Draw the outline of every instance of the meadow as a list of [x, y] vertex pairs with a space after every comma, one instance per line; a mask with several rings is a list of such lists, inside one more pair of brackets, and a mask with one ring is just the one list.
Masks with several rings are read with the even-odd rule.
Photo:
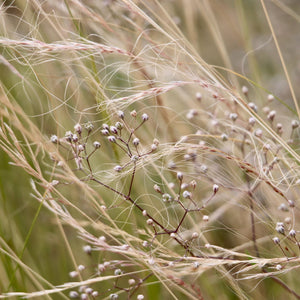
[[205, 299], [300, 299], [300, 220], [300, 121], [299, 85], [300, 9], [298, 0], [104, 0], [68, 1], [9, 0], [1, 2], [0, 11], [0, 299]]

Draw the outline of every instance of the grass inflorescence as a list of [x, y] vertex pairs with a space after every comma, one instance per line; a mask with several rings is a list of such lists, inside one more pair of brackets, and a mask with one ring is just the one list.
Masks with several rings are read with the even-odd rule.
[[299, 214], [300, 164], [299, 141], [299, 105], [296, 97], [299, 92], [293, 67], [297, 43], [292, 37], [300, 19], [295, 10], [297, 0], [284, 4], [279, 1], [234, 1], [226, 3], [222, 1], [49, 1], [34, 1], [5, 1], [1, 6], [1, 35], [0, 146], [1, 150], [0, 199], [3, 207], [1, 211], [0, 262], [0, 298], [81, 299], [263, 299], [300, 298], [297, 274], [300, 260]]

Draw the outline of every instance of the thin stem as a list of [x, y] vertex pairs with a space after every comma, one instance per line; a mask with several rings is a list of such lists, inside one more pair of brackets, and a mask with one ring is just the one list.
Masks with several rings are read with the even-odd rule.
[[[123, 197], [124, 199], [129, 201], [130, 202], [138, 209], [142, 212], [145, 210], [130, 197], [118, 191], [102, 182], [98, 180], [93, 177], [92, 176], [90, 180], [91, 180], [101, 185], [110, 190]], [[146, 213], [146, 216], [150, 219], [166, 233], [164, 234], [168, 234], [169, 235], [174, 232], [167, 229], [155, 219], [148, 213]], [[194, 257], [195, 256], [192, 251], [188, 249], [188, 247], [179, 240], [180, 239], [174, 238], [180, 246], [182, 246], [190, 255]]]
[[152, 276], [153, 276], [153, 273], [152, 272], [145, 277], [145, 278], [140, 280], [139, 282], [134, 288], [131, 292], [130, 294], [129, 292], [129, 298], [132, 297], [139, 287], [148, 279]]
[[177, 233], [185, 218], [188, 212], [189, 211], [185, 210], [184, 214], [179, 223], [175, 231], [173, 232], [176, 233]]
[[254, 201], [252, 192], [249, 189], [248, 193], [249, 197], [250, 210], [251, 228], [252, 236], [252, 240], [254, 244], [254, 246], [255, 252], [257, 257], [261, 257], [260, 256], [257, 244], [255, 223], [254, 214], [254, 208], [253, 201]]
[[297, 298], [298, 299], [300, 299], [300, 295], [298, 294], [284, 283], [283, 281], [276, 277], [272, 276], [269, 277], [273, 280], [286, 290], [291, 294]]
[[128, 197], [130, 196], [132, 188], [135, 175], [136, 167], [136, 163], [134, 163], [133, 171], [132, 174], [130, 183], [129, 190], [127, 196]]

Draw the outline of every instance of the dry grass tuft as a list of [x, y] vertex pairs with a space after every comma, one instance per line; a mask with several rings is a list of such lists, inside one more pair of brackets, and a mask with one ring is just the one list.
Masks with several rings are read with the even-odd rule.
[[276, 1], [256, 3], [249, 1], [130, 1], [39, 1], [4, 1], [0, 8], [1, 51], [0, 130], [1, 165], [0, 180], [1, 222], [0, 251], [0, 298], [83, 299], [258, 299], [300, 297], [297, 274], [299, 266], [299, 188], [300, 184], [299, 121], [300, 112], [296, 96], [300, 89], [295, 85], [297, 73], [292, 68], [297, 52], [296, 41], [290, 38], [300, 20], [293, 8], [298, 2], [291, 0], [286, 4]]

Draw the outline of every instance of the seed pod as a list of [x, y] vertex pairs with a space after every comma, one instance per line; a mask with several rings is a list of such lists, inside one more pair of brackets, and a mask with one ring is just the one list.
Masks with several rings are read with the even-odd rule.
[[246, 86], [242, 86], [242, 90], [243, 94], [247, 95], [249, 90], [248, 91], [248, 87]]
[[82, 130], [82, 126], [78, 123], [74, 126], [74, 130], [79, 134], [81, 134]]
[[122, 171], [122, 167], [119, 165], [118, 165], [114, 167], [114, 170], [117, 172], [121, 172]]
[[141, 141], [137, 138], [134, 138], [133, 140], [133, 144], [134, 146], [138, 146], [140, 142]]
[[204, 215], [202, 219], [203, 221], [208, 222], [209, 220], [209, 216], [208, 215]]
[[248, 121], [251, 126], [252, 126], [256, 123], [256, 119], [254, 117], [250, 117]]
[[213, 185], [213, 190], [214, 194], [218, 192], [219, 188], [220, 187], [216, 184]]
[[131, 116], [135, 118], [137, 116], [137, 112], [134, 110], [130, 112]]
[[148, 219], [147, 221], [147, 225], [152, 226], [153, 224], [153, 220], [152, 219]]
[[238, 116], [236, 113], [230, 113], [229, 117], [233, 122], [237, 120]]
[[196, 95], [196, 99], [199, 101], [203, 100], [202, 99], [202, 94], [199, 92], [197, 92]]
[[149, 116], [145, 113], [142, 115], [142, 119], [144, 122], [148, 120], [149, 118]]
[[276, 111], [275, 110], [271, 110], [273, 111], [270, 111], [267, 117], [271, 122], [273, 121], [276, 115]]
[[292, 129], [295, 129], [299, 127], [299, 121], [295, 120], [294, 119], [291, 123], [292, 127]]
[[153, 187], [156, 192], [161, 193], [161, 188], [156, 184], [155, 183], [154, 187]]
[[118, 130], [121, 130], [123, 128], [123, 124], [121, 122], [117, 122], [116, 121], [115, 126]]
[[118, 133], [118, 131], [116, 127], [114, 126], [110, 126], [109, 130], [110, 130], [111, 133], [116, 134]]
[[124, 119], [124, 115], [125, 116], [123, 111], [119, 110], [117, 114], [119, 115], [117, 116], [121, 119]]
[[108, 140], [113, 143], [116, 143], [116, 138], [113, 136], [108, 136]]
[[56, 135], [52, 135], [50, 139], [51, 142], [56, 144], [57, 142], [58, 144], [58, 137]]
[[183, 180], [183, 176], [182, 172], [177, 172], [177, 176], [178, 180], [182, 181]]
[[94, 149], [99, 149], [101, 146], [100, 142], [96, 141], [93, 143], [93, 146], [96, 148]]
[[296, 232], [293, 228], [291, 231], [290, 229], [289, 236], [290, 236], [294, 238], [295, 238], [296, 234]]
[[191, 193], [190, 192], [185, 190], [182, 195], [184, 198], [189, 198], [187, 199], [191, 198]]
[[109, 125], [105, 123], [103, 125], [102, 123], [102, 128], [108, 130], [109, 130]]
[[192, 235], [192, 239], [195, 239], [199, 237], [199, 236], [198, 232], [193, 232]]
[[91, 132], [92, 131], [94, 127], [92, 123], [89, 122], [85, 124], [85, 129], [89, 132]]

